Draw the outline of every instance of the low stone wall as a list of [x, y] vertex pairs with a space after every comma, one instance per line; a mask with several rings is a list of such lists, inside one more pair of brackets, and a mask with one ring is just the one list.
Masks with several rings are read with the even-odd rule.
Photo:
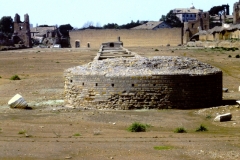
[[[92, 64], [89, 64], [92, 71], [88, 73], [84, 67], [65, 71], [65, 98], [66, 102], [75, 107], [87, 107], [101, 109], [150, 109], [154, 108], [158, 109], [169, 108], [178, 108], [187, 109], [216, 106], [221, 104], [222, 96], [222, 71], [209, 67], [210, 66], [205, 67], [202, 63], [197, 63], [197, 61], [190, 59], [189, 64], [185, 63], [185, 66], [179, 69], [183, 70], [187, 67], [192, 68], [191, 70], [195, 70], [196, 68], [204, 66], [202, 69], [197, 69], [196, 71], [187, 73], [174, 73], [174, 71], [164, 74], [158, 73], [160, 74], [149, 74], [149, 71], [144, 72], [136, 67], [139, 72], [134, 74], [134, 71], [129, 71], [129, 75], [126, 68], [126, 74], [119, 71], [119, 75], [113, 70], [112, 73], [102, 73], [99, 71], [94, 73], [94, 68]], [[165, 63], [163, 62], [155, 63], [159, 59], [153, 59], [150, 65], [151, 61], [141, 62], [143, 64], [142, 68], [146, 68], [145, 64], [151, 68], [157, 65], [162, 65], [163, 66], [172, 64], [171, 60]], [[172, 60], [177, 71], [181, 66], [176, 65], [181, 62], [181, 58], [177, 58], [180, 60]], [[121, 61], [127, 64], [126, 59], [118, 59], [119, 64], [115, 64], [121, 66]], [[137, 63], [139, 61], [130, 61], [129, 64]], [[107, 61], [102, 61], [102, 63], [110, 63], [111, 59]], [[109, 66], [109, 68], [114, 70], [113, 66]], [[81, 70], [80, 74], [75, 70]], [[191, 67], [190, 63], [196, 65]], [[101, 62], [92, 62], [98, 64]]]
[[228, 48], [235, 47], [240, 48], [240, 42], [238, 41], [197, 41], [195, 42], [189, 42], [188, 41], [187, 46], [192, 47], [203, 47], [208, 48], [223, 47]]

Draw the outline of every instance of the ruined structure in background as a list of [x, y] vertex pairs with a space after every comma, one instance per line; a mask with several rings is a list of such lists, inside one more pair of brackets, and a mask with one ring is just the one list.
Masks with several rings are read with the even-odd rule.
[[240, 22], [240, 0], [239, 1], [239, 2], [234, 3], [233, 10], [233, 24], [239, 24]]
[[[222, 96], [222, 71], [207, 64], [199, 62], [195, 59], [184, 57], [165, 56], [148, 58], [142, 57], [135, 53], [127, 52], [121, 53], [124, 49], [117, 44], [113, 42], [110, 42], [101, 47], [100, 51], [94, 61], [82, 66], [78, 66], [65, 70], [64, 74], [65, 78], [65, 101], [72, 106], [77, 107], [84, 107], [102, 109], [120, 109], [124, 110], [131, 109], [144, 109], [182, 108], [186, 109], [195, 108], [215, 106], [221, 104]], [[108, 53], [109, 58], [100, 58], [105, 48]]]
[[[221, 17], [223, 18], [221, 26], [216, 26], [210, 29], [202, 30], [199, 31], [199, 32], [192, 36], [190, 40], [198, 40], [202, 42], [200, 43], [188, 43], [189, 46], [209, 47], [227, 47], [225, 48], [234, 47], [240, 47], [240, 45], [238, 41], [240, 38], [240, 1], [234, 4], [233, 11], [233, 24], [229, 23], [231, 24], [223, 23], [225, 22], [224, 18], [231, 18], [231, 16], [229, 16], [225, 15]], [[226, 7], [226, 11], [223, 11], [227, 13], [228, 15], [229, 11], [228, 5], [222, 5]], [[225, 41], [224, 43], [221, 41]]]
[[24, 15], [24, 22], [21, 22], [20, 17], [18, 14], [15, 14], [14, 21], [14, 32], [12, 38], [13, 44], [22, 44], [26, 47], [32, 47], [31, 38], [30, 30], [29, 15], [27, 14]]
[[31, 28], [31, 37], [33, 40], [34, 45], [44, 44], [45, 46], [49, 46], [49, 47], [55, 44], [59, 44], [60, 42], [56, 39], [59, 39], [57, 33], [57, 27], [55, 26], [50, 26], [46, 27], [35, 27]]
[[189, 39], [194, 35], [200, 31], [204, 30], [208, 30], [209, 28], [209, 13], [207, 12], [199, 12], [197, 15], [197, 16], [196, 20], [189, 20], [189, 21], [184, 23], [184, 29], [185, 33], [184, 33], [186, 41], [185, 43], [191, 40]]

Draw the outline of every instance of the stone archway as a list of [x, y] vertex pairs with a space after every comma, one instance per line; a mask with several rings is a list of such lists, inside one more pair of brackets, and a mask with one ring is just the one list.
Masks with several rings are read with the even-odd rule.
[[80, 42], [81, 41], [77, 40], [75, 42], [75, 48], [80, 48]]

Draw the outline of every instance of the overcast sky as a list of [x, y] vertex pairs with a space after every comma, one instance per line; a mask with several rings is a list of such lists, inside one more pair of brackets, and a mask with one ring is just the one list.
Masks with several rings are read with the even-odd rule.
[[110, 23], [125, 24], [131, 22], [131, 20], [135, 21], [140, 20], [149, 20], [158, 21], [161, 17], [161, 15], [166, 15], [171, 9], [178, 8], [190, 8], [193, 4], [196, 9], [201, 9], [207, 12], [211, 7], [229, 3], [230, 7], [230, 14], [232, 14], [233, 8], [233, 4], [239, 0], [118, 0], [120, 1], [114, 0], [0, 0], [1, 7], [0, 12], [0, 18], [3, 16], [11, 16], [14, 20], [14, 16], [17, 12], [20, 15], [22, 22], [24, 18], [24, 14], [28, 13], [30, 18], [30, 23], [36, 26], [36, 24], [41, 25], [43, 24], [52, 25], [70, 24], [74, 27], [81, 28], [85, 23], [89, 21], [102, 26], [105, 24]]

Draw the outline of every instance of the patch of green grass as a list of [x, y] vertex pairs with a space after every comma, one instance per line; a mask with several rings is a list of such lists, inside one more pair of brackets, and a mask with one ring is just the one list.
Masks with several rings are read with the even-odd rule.
[[212, 115], [208, 115], [204, 118], [209, 119], [213, 118], [212, 117]]
[[81, 136], [81, 134], [77, 133], [76, 133], [72, 136]]
[[127, 130], [131, 132], [146, 132], [146, 130], [147, 126], [144, 124], [142, 124], [138, 122], [135, 122], [133, 123], [129, 126]]
[[186, 133], [187, 132], [185, 128], [183, 127], [179, 127], [175, 129], [174, 132], [177, 133]]
[[208, 130], [205, 126], [201, 124], [195, 131], [197, 132], [201, 132], [208, 131]]
[[155, 146], [154, 149], [157, 150], [169, 150], [174, 148], [171, 146]]
[[17, 133], [19, 134], [25, 134], [27, 132], [24, 130], [22, 130]]
[[21, 80], [19, 76], [17, 75], [15, 75], [11, 77], [10, 80]]

